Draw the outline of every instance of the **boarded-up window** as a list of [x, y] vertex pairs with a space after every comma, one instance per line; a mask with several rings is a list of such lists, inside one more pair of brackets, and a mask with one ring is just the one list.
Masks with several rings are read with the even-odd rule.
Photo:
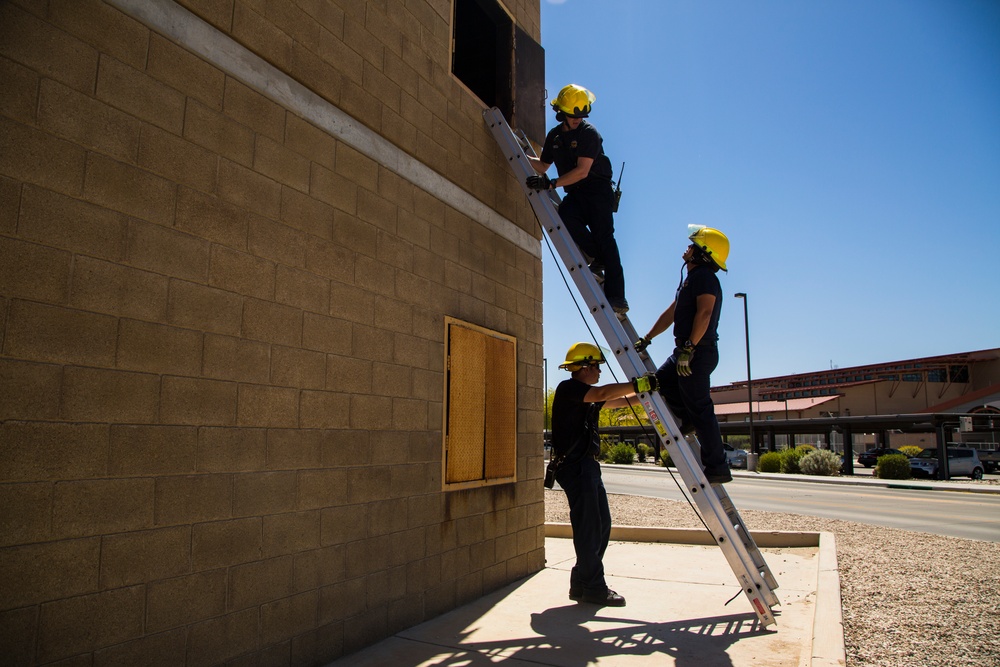
[[516, 367], [516, 341], [512, 337], [451, 318], [446, 318], [446, 364], [444, 458], [443, 480], [447, 489], [463, 488], [516, 481], [517, 388]]

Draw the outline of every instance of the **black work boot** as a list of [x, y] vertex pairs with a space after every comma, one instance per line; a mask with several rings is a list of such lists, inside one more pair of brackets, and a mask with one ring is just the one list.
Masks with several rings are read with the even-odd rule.
[[706, 468], [704, 472], [707, 480], [710, 484], [723, 484], [732, 481], [732, 476], [728, 466], [723, 467], [713, 468]]
[[619, 299], [609, 298], [608, 301], [614, 312], [619, 316], [624, 316], [628, 312], [629, 308], [628, 303], [624, 297]]
[[571, 588], [570, 593], [570, 599], [575, 601], [602, 606], [619, 607], [627, 606], [625, 598], [609, 588], [605, 592], [585, 591]]

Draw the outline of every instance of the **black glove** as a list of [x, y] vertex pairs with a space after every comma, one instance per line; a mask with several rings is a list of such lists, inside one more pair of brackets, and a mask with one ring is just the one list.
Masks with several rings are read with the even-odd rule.
[[638, 353], [642, 353], [651, 343], [651, 339], [644, 337], [642, 337], [633, 344], [634, 348]]
[[539, 175], [528, 176], [525, 182], [528, 187], [537, 191], [548, 190], [555, 186], [555, 180], [550, 180], [544, 173]]
[[695, 348], [691, 346], [680, 347], [675, 349], [676, 365], [677, 375], [686, 377], [692, 375], [691, 361], [695, 353]]
[[658, 386], [658, 380], [655, 373], [647, 372], [649, 373], [637, 377], [632, 380], [632, 385], [636, 394], [653, 392], [657, 390]]

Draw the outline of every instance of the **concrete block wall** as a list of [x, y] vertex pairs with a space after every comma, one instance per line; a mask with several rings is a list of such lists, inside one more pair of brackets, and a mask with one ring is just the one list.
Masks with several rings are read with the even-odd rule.
[[[540, 256], [416, 184], [112, 3], [95, 0], [11, 0], [0, 3], [0, 363], [0, 654], [5, 664], [322, 664], [543, 567], [541, 313]], [[506, 224], [537, 237], [535, 221], [481, 120], [481, 109], [448, 74], [449, 2], [415, 1], [184, 0], [176, 3], [357, 120], [506, 218]], [[441, 491], [445, 315], [514, 335], [518, 342], [518, 483], [451, 493]], [[537, 36], [538, 2], [509, 7]]]

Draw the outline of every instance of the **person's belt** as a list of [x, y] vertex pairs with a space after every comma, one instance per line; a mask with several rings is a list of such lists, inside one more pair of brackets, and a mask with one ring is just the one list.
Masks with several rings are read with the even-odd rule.
[[611, 179], [595, 175], [590, 175], [585, 179], [564, 187], [564, 191], [568, 193], [578, 189], [582, 191], [587, 190], [597, 190], [604, 186], [611, 187]]
[[[703, 341], [696, 345], [695, 348], [708, 347], [717, 347], [718, 341], [716, 340], [705, 342]], [[681, 348], [686, 340], [675, 339], [675, 347]]]

